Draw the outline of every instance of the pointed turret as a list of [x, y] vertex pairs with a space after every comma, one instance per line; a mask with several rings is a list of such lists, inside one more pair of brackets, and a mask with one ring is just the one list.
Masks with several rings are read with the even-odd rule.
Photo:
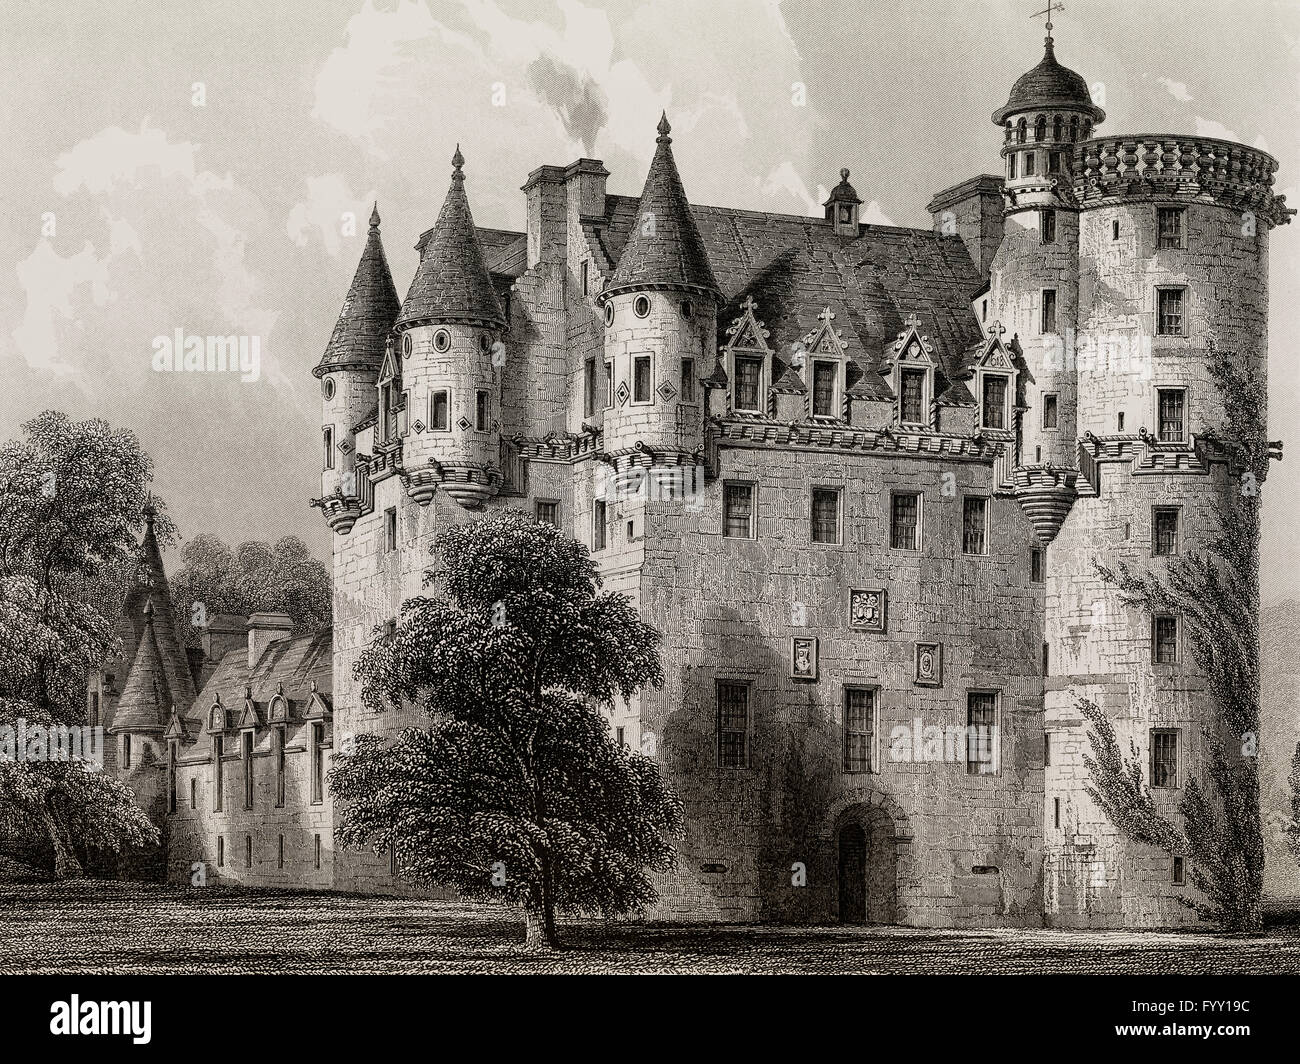
[[380, 218], [376, 203], [372, 209], [366, 243], [339, 316], [321, 360], [312, 372], [319, 378], [330, 370], [353, 366], [376, 368], [383, 357], [385, 340], [399, 313], [400, 303], [380, 237]]
[[162, 732], [171, 713], [173, 702], [162, 652], [156, 634], [156, 612], [151, 599], [146, 601], [143, 612], [144, 628], [109, 730], [113, 734], [125, 732], [151, 734]]
[[453, 168], [451, 183], [435, 226], [427, 242], [398, 319], [398, 326], [453, 322], [502, 328], [506, 321], [482, 253], [464, 187], [463, 159], [458, 146], [452, 160]]
[[664, 112], [658, 125], [657, 149], [649, 169], [639, 204], [635, 226], [619, 260], [615, 273], [602, 295], [602, 299], [622, 291], [668, 287], [717, 296], [721, 294], [677, 170], [671, 146], [670, 125]]

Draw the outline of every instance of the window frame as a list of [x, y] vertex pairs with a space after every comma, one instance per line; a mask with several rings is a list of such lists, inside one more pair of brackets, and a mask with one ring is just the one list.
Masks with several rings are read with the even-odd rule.
[[[900, 366], [898, 373], [898, 417], [900, 426], [914, 426], [929, 429], [931, 424], [930, 413], [931, 400], [929, 393], [931, 389], [931, 374], [928, 368], [915, 366]], [[919, 412], [920, 418], [912, 421], [906, 417], [906, 383], [910, 375], [920, 379]]]
[[[654, 359], [652, 354], [648, 352], [639, 352], [631, 356], [631, 371], [632, 383], [630, 401], [631, 406], [649, 406], [654, 404]], [[638, 399], [638, 367], [643, 363], [646, 367], [646, 385], [647, 397], [643, 399]]]
[[[1152, 534], [1151, 557], [1170, 557], [1178, 555], [1181, 536], [1181, 506], [1155, 505], [1152, 508]], [[1168, 550], [1161, 550], [1159, 521], [1161, 516], [1173, 516], [1172, 548]]]
[[[1059, 393], [1049, 392], [1042, 395], [1043, 403], [1041, 421], [1041, 430], [1046, 431], [1059, 431]], [[1048, 413], [1050, 409], [1052, 416], [1052, 423], [1048, 425]]]
[[[716, 678], [715, 683], [715, 716], [716, 764], [719, 771], [750, 769], [753, 728], [753, 682], [748, 680], [725, 678]], [[723, 687], [734, 688], [744, 692], [744, 729], [738, 732], [734, 727], [724, 730], [723, 701]], [[741, 736], [740, 759], [724, 759], [724, 749], [729, 749], [724, 743], [724, 736]]]
[[[1187, 285], [1169, 284], [1155, 285], [1155, 298], [1154, 314], [1155, 336], [1159, 338], [1168, 337], [1185, 337], [1189, 336], [1188, 325], [1188, 289]], [[1179, 326], [1177, 331], [1165, 331], [1161, 302], [1162, 296], [1178, 293], [1179, 299]]]
[[[967, 690], [966, 707], [966, 775], [971, 776], [1000, 776], [1001, 758], [1000, 753], [1002, 734], [1001, 724], [1002, 694], [1001, 690], [992, 688], [972, 688]], [[992, 696], [994, 740], [991, 747], [992, 761], [988, 762], [971, 759], [971, 728], [978, 725], [972, 724], [971, 715], [972, 705], [971, 700], [973, 696]], [[979, 766], [991, 763], [991, 768], [986, 771], [982, 769], [971, 771], [971, 765]]]
[[[923, 522], [924, 494], [919, 491], [896, 489], [891, 489], [890, 496], [888, 549], [903, 551], [910, 553], [920, 553], [923, 545]], [[916, 499], [915, 520], [912, 527], [913, 531], [914, 545], [910, 547], [895, 545], [895, 519], [897, 500], [903, 497], [911, 497]]]
[[[734, 480], [724, 480], [722, 487], [721, 522], [722, 538], [727, 539], [755, 541], [757, 538], [758, 484], [752, 480]], [[729, 510], [729, 491], [736, 488], [746, 488], [749, 494], [748, 534], [743, 536], [731, 534], [728, 530], [730, 517]]]
[[[1011, 411], [1012, 383], [1012, 374], [1003, 372], [982, 369], [979, 374], [979, 411], [980, 427], [1000, 431], [1010, 431], [1012, 423]], [[1000, 412], [1003, 424], [999, 426], [990, 424], [987, 415], [989, 409], [986, 392], [988, 381], [999, 378], [1003, 384], [1003, 392]]]
[[596, 359], [594, 356], [585, 359], [583, 369], [583, 417], [592, 417], [595, 413], [596, 391], [597, 386]]
[[[1058, 288], [1041, 288], [1040, 295], [1039, 336], [1059, 335], [1058, 307]], [[1050, 293], [1051, 320], [1049, 329], [1048, 314], [1048, 299]]]
[[602, 551], [607, 548], [608, 544], [607, 526], [608, 522], [607, 505], [604, 499], [594, 499], [592, 508], [591, 531], [592, 552]]
[[[550, 525], [558, 529], [562, 527], [560, 523], [560, 499], [548, 498], [538, 498], [534, 500], [534, 517], [540, 523]], [[542, 517], [542, 507], [553, 507], [554, 520]]]
[[[1039, 212], [1039, 221], [1040, 241], [1043, 245], [1056, 243], [1057, 236], [1056, 211], [1051, 208], [1041, 208]], [[1060, 153], [1051, 153], [1056, 156]]]
[[384, 512], [385, 525], [384, 530], [385, 554], [389, 554], [395, 552], [397, 548], [397, 507], [387, 507]]
[[[819, 546], [843, 545], [843, 487], [834, 485], [816, 484], [810, 487], [809, 496], [809, 544]], [[817, 503], [819, 494], [833, 495], [834, 499], [834, 520], [833, 539], [817, 539]]]
[[[1151, 661], [1152, 665], [1169, 666], [1180, 664], [1181, 659], [1181, 625], [1177, 614], [1165, 612], [1160, 612], [1152, 615], [1150, 632], [1151, 640]], [[1160, 626], [1162, 621], [1171, 622], [1173, 626], [1172, 645], [1172, 657], [1165, 658], [1161, 656], [1161, 649]]]
[[698, 391], [695, 376], [695, 359], [691, 357], [681, 357], [679, 367], [679, 402], [686, 404], [696, 404]]
[[[731, 391], [732, 407], [735, 412], [760, 414], [764, 413], [764, 401], [766, 392], [765, 381], [767, 370], [767, 358], [761, 353], [733, 352], [731, 358], [732, 362]], [[757, 363], [757, 374], [754, 384], [754, 406], [742, 406], [740, 402], [740, 367], [742, 363]]]
[[[839, 399], [841, 390], [840, 381], [841, 364], [839, 360], [820, 358], [814, 358], [809, 376], [809, 410], [812, 417], [831, 419], [839, 419], [841, 406]], [[829, 369], [831, 375], [830, 412], [819, 413], [817, 409], [817, 395], [818, 373]]]
[[[1153, 727], [1149, 729], [1148, 771], [1150, 788], [1161, 790], [1180, 790], [1182, 783], [1182, 746], [1181, 729], [1174, 727]], [[1171, 738], [1173, 742], [1173, 751], [1172, 782], [1156, 783], [1156, 770], [1157, 736]]]
[[[448, 387], [434, 389], [430, 392], [428, 410], [428, 428], [430, 432], [450, 433], [452, 424], [451, 416], [452, 404], [452, 389]], [[444, 411], [445, 417], [445, 424], [440, 427], [437, 423], [436, 411], [437, 407], [437, 399], [440, 395], [445, 397]]]
[[[974, 557], [988, 556], [990, 552], [989, 515], [991, 501], [989, 496], [979, 495], [962, 495], [961, 553], [965, 556]], [[975, 551], [967, 550], [967, 514], [969, 505], [976, 502], [982, 503], [982, 528], [979, 532], [982, 549]]]
[[[1187, 246], [1187, 205], [1157, 204], [1155, 208], [1156, 214], [1156, 250], [1185, 250]], [[1163, 220], [1166, 215], [1176, 216], [1178, 220], [1176, 243], [1166, 243], [1167, 238], [1164, 231]]]
[[[1159, 443], [1186, 444], [1189, 438], [1188, 411], [1188, 387], [1180, 385], [1156, 386], [1155, 391], [1155, 409], [1156, 439]], [[1162, 411], [1164, 395], [1181, 394], [1180, 422], [1180, 430], [1177, 438], [1165, 439]]]
[[334, 454], [335, 440], [335, 425], [323, 425], [324, 470], [333, 470], [335, 467], [335, 458]]
[[[841, 771], [846, 774], [855, 775], [879, 774], [880, 689], [878, 685], [847, 683], [842, 686], [841, 702], [843, 743]], [[851, 693], [861, 693], [869, 696], [866, 718], [866, 730], [862, 732], [850, 731], [849, 701]], [[859, 762], [851, 757], [852, 738], [859, 735], [866, 738], [865, 767], [855, 767]]]

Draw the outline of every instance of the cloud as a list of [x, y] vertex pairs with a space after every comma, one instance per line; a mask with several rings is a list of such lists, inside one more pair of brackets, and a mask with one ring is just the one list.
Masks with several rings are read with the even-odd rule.
[[60, 353], [57, 319], [75, 319], [74, 299], [85, 285], [90, 285], [92, 301], [99, 306], [107, 304], [112, 296], [108, 286], [108, 267], [112, 254], [101, 260], [97, 257], [93, 244], [87, 241], [80, 252], [66, 258], [60, 257], [48, 240], [41, 240], [27, 258], [17, 264], [18, 279], [28, 298], [22, 322], [12, 333], [16, 346], [31, 369], [61, 377], [75, 377], [78, 367]]
[[332, 173], [306, 179], [307, 198], [293, 206], [286, 221], [286, 233], [300, 247], [306, 247], [314, 230], [331, 258], [337, 258], [344, 247], [344, 238], [363, 234], [368, 222], [370, 209], [376, 198], [374, 191], [363, 197], [354, 196], [344, 174]]
[[1178, 82], [1166, 77], [1162, 77], [1158, 79], [1158, 83], [1164, 86], [1172, 97], [1181, 102], [1190, 102], [1194, 99], [1188, 92], [1186, 83]]
[[580, 73], [570, 66], [558, 62], [548, 54], [543, 54], [529, 64], [527, 70], [529, 82], [540, 99], [554, 109], [570, 138], [582, 142], [584, 151], [589, 155], [594, 153], [597, 136], [608, 122], [607, 96], [590, 74]]
[[1236, 133], [1217, 121], [1208, 120], [1196, 115], [1195, 120], [1195, 131], [1197, 136], [1212, 138], [1236, 142], [1240, 142]]

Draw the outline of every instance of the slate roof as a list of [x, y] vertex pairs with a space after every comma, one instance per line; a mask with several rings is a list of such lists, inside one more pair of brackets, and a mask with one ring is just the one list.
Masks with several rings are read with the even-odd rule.
[[602, 294], [602, 298], [621, 290], [663, 285], [716, 292], [718, 287], [706, 248], [681, 182], [671, 148], [670, 126], [664, 114], [659, 121], [657, 146], [636, 211], [637, 223], [626, 243], [613, 276]]
[[383, 248], [379, 230], [380, 220], [376, 205], [372, 211], [366, 243], [338, 319], [324, 353], [313, 372], [318, 378], [331, 368], [347, 366], [377, 367], [382, 360], [387, 336], [398, 316], [400, 303]]
[[504, 326], [506, 322], [502, 307], [488, 269], [464, 189], [463, 158], [458, 147], [454, 156], [451, 184], [435, 226], [422, 245], [421, 259], [397, 319], [398, 325], [420, 321], [453, 321]]
[[1055, 58], [1053, 39], [1047, 37], [1044, 56], [1038, 65], [1021, 76], [1013, 86], [1006, 104], [992, 115], [992, 121], [1000, 127], [1009, 114], [1022, 110], [1055, 107], [1067, 107], [1087, 111], [1097, 123], [1105, 118], [1104, 111], [1093, 103], [1087, 81], [1083, 76], [1059, 63]]
[[166, 670], [155, 633], [155, 612], [151, 602], [146, 602], [144, 609], [144, 628], [109, 730], [114, 733], [130, 731], [135, 732], [162, 731], [170, 717], [173, 695], [169, 688]]

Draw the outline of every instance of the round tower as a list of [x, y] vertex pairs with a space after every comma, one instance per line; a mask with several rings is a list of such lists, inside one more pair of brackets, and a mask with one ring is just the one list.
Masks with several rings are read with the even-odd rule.
[[647, 454], [652, 465], [664, 458], [673, 465], [696, 455], [703, 447], [701, 390], [697, 379], [716, 351], [716, 317], [721, 294], [677, 170], [671, 147], [670, 127], [665, 113], [658, 124], [657, 148], [646, 179], [633, 229], [612, 278], [597, 300], [605, 315], [605, 358], [610, 368], [611, 405], [603, 420], [604, 449], [611, 456]]
[[376, 401], [376, 383], [385, 354], [387, 338], [401, 308], [380, 237], [380, 219], [376, 204], [372, 209], [366, 243], [338, 319], [321, 360], [312, 373], [320, 380], [322, 401], [321, 456], [322, 505], [331, 528], [337, 533], [349, 532], [360, 511], [365, 486], [359, 483], [356, 465], [356, 426], [367, 418]]
[[395, 326], [394, 347], [406, 393], [407, 433], [402, 451], [409, 497], [426, 506], [439, 487], [463, 507], [476, 508], [498, 491], [501, 483], [500, 458], [501, 372], [506, 362], [506, 319], [483, 257], [464, 188], [463, 157], [457, 145], [450, 187], [433, 231], [422, 248], [421, 259]]

